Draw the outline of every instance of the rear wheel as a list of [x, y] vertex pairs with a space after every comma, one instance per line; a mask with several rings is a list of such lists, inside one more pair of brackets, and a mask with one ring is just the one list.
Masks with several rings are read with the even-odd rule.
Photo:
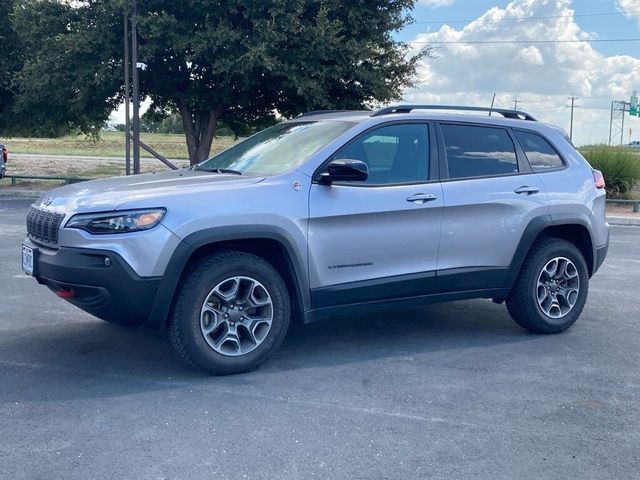
[[260, 257], [242, 252], [222, 252], [203, 259], [188, 270], [178, 292], [169, 327], [169, 337], [175, 349], [189, 364], [214, 374], [230, 374], [250, 371], [267, 361], [279, 348], [286, 334], [290, 320], [290, 301], [286, 286], [281, 276], [270, 264]]
[[588, 268], [580, 250], [572, 243], [562, 239], [548, 238], [540, 241], [534, 246], [526, 259], [519, 276], [506, 302], [509, 313], [518, 324], [531, 331], [538, 333], [556, 333], [567, 329], [578, 319], [585, 305], [589, 284]]

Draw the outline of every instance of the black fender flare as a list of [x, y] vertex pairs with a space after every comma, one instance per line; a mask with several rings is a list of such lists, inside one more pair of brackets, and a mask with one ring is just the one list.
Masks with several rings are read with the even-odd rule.
[[207, 228], [189, 235], [182, 240], [174, 251], [162, 277], [146, 327], [153, 328], [162, 327], [166, 322], [182, 275], [191, 257], [199, 248], [225, 241], [259, 239], [266, 239], [278, 242], [283, 248], [293, 274], [295, 291], [290, 293], [297, 297], [298, 304], [303, 311], [310, 305], [310, 294], [306, 272], [306, 265], [301, 254], [306, 252], [298, 252], [293, 239], [284, 229], [271, 225], [240, 225], [238, 226], [226, 226]]
[[592, 259], [596, 259], [596, 249], [593, 243], [593, 236], [586, 215], [576, 214], [546, 214], [533, 218], [529, 223], [525, 229], [511, 261], [505, 281], [504, 287], [512, 287], [529, 252], [535, 241], [544, 230], [550, 227], [566, 225], [579, 225], [586, 228], [589, 234], [592, 251]]

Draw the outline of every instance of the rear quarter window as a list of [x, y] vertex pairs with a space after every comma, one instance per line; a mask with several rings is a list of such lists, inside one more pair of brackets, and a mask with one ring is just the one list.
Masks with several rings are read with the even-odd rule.
[[518, 173], [518, 166], [514, 143], [506, 130], [501, 128], [468, 125], [446, 124], [441, 124], [445, 147], [449, 175], [450, 179], [505, 175]]
[[562, 159], [549, 142], [542, 136], [534, 133], [521, 131], [514, 131], [518, 139], [533, 170], [539, 172], [551, 169], [563, 167], [564, 163]]

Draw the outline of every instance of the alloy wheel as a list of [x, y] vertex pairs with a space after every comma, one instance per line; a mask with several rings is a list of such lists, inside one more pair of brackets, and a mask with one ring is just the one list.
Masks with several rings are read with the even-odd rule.
[[244, 355], [254, 350], [263, 343], [271, 328], [274, 310], [272, 298], [264, 285], [257, 280], [246, 276], [234, 276], [226, 279], [218, 283], [208, 294], [201, 308], [200, 326], [202, 334], [210, 347], [217, 352], [226, 356], [239, 356]]
[[578, 270], [573, 262], [565, 257], [555, 257], [547, 262], [539, 274], [536, 287], [537, 302], [542, 312], [547, 316], [551, 318], [558, 319], [564, 317], [572, 310], [578, 299], [580, 288], [580, 283]]

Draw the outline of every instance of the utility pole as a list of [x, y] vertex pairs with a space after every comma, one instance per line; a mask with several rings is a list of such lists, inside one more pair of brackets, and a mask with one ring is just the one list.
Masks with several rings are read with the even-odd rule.
[[130, 88], [131, 84], [130, 67], [130, 59], [129, 16], [129, 12], [127, 11], [124, 16], [124, 77], [125, 99], [125, 165], [125, 171], [126, 175], [131, 175], [131, 154], [130, 125]]
[[570, 138], [572, 141], [573, 124], [574, 114], [574, 110], [575, 100], [577, 100], [577, 97], [572, 96], [567, 98], [572, 101], [571, 102], [571, 107], [570, 105], [571, 110], [570, 123]]
[[514, 97], [513, 101], [514, 103], [514, 110], [517, 110], [518, 108], [518, 101], [517, 97]]
[[131, 22], [132, 24], [132, 52], [133, 80], [133, 141], [133, 174], [140, 174], [140, 102], [139, 79], [137, 21], [137, 0], [133, 0], [133, 10]]

